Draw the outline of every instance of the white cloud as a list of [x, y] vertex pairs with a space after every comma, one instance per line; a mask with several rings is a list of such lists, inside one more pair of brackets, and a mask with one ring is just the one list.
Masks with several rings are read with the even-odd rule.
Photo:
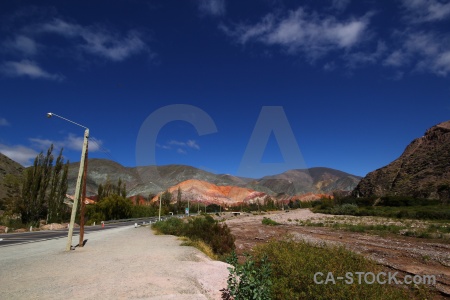
[[61, 81], [65, 78], [61, 75], [57, 74], [52, 74], [42, 69], [36, 62], [28, 60], [23, 60], [19, 62], [15, 61], [8, 61], [3, 63], [0, 67], [0, 73], [6, 76], [13, 77], [22, 77], [24, 76], [36, 79], [45, 79], [52, 80]]
[[182, 146], [186, 146], [186, 143], [184, 142], [173, 140], [172, 139], [169, 143], [169, 145]]
[[405, 13], [405, 17], [409, 22], [414, 23], [420, 23], [427, 22], [440, 21], [446, 19], [450, 17], [450, 2], [444, 3], [440, 1], [436, 0], [402, 0], [402, 4], [406, 11]]
[[185, 155], [183, 154], [187, 154], [187, 153], [184, 149], [180, 148], [178, 148], [177, 151], [177, 153]]
[[186, 144], [189, 147], [195, 149], [200, 150], [200, 147], [195, 140], [188, 140]]
[[166, 145], [162, 145], [157, 143], [156, 145], [159, 149], [160, 148], [167, 150], [170, 150], [171, 148], [171, 147]]
[[10, 123], [4, 118], [0, 118], [0, 126], [10, 126]]
[[38, 31], [46, 33], [51, 33], [61, 35], [74, 42], [78, 42], [81, 38], [82, 43], [76, 46], [85, 52], [106, 58], [113, 61], [122, 61], [133, 55], [143, 52], [147, 47], [138, 31], [129, 31], [126, 36], [121, 36], [103, 28], [91, 26], [83, 26], [65, 21], [60, 19], [54, 19], [53, 21], [43, 24], [39, 27]]
[[12, 52], [17, 52], [17, 51], [24, 55], [28, 56], [32, 56], [36, 54], [38, 49], [38, 45], [37, 44], [34, 40], [29, 37], [22, 35], [18, 35], [13, 38], [15, 39], [6, 40], [3, 44], [3, 45], [7, 51]]
[[198, 5], [198, 9], [199, 9], [201, 13], [214, 16], [219, 16], [224, 15], [226, 11], [225, 4], [225, 0], [197, 0]]
[[[49, 148], [52, 143], [55, 149], [59, 149], [61, 148], [78, 151], [82, 151], [83, 143], [84, 139], [82, 135], [81, 136], [72, 134], [68, 134], [63, 140], [55, 140], [36, 138], [31, 138], [29, 139], [37, 149], [45, 150]], [[101, 146], [104, 143], [100, 140], [95, 139], [95, 142], [89, 142], [88, 148], [89, 152], [94, 152], [99, 151]], [[92, 141], [91, 137], [88, 141]]]
[[8, 157], [24, 166], [30, 166], [35, 158], [38, 154], [39, 153], [30, 148], [23, 146], [19, 145], [13, 146], [9, 146], [2, 144], [0, 144], [0, 152]]
[[437, 74], [445, 76], [450, 72], [450, 51], [446, 51], [446, 52], [441, 53], [435, 58], [433, 68]]
[[338, 11], [344, 11], [348, 6], [350, 4], [351, 0], [332, 0], [332, 8]]
[[383, 65], [385, 66], [400, 67], [404, 65], [408, 62], [408, 58], [406, 54], [401, 50], [396, 50], [393, 52], [384, 60]]
[[450, 38], [449, 37], [432, 32], [416, 31], [410, 29], [400, 33], [396, 33], [395, 37], [399, 42], [399, 46], [384, 62], [385, 65], [396, 67], [410, 67], [413, 71], [428, 72], [441, 76], [447, 76], [450, 72], [450, 42]]
[[302, 7], [283, 15], [269, 14], [262, 18], [260, 22], [252, 25], [241, 24], [230, 28], [224, 25], [220, 25], [220, 29], [228, 35], [236, 39], [239, 43], [244, 44], [251, 42], [258, 42], [270, 46], [279, 46], [291, 54], [295, 54], [302, 52], [304, 55], [313, 60], [335, 50], [348, 50], [362, 42], [367, 37], [366, 33], [368, 29], [369, 21], [369, 14], [360, 18], [353, 18], [343, 21], [338, 20], [333, 16], [320, 16], [315, 13], [307, 13]]
[[170, 146], [174, 146], [178, 147], [177, 152], [181, 154], [187, 154], [187, 152], [185, 149], [189, 148], [193, 149], [200, 150], [200, 147], [198, 143], [194, 140], [189, 140], [185, 142], [176, 140], [171, 140], [166, 144], [168, 145], [163, 145], [157, 144], [157, 147], [167, 150], [169, 150], [173, 148]]
[[372, 65], [378, 63], [388, 49], [384, 41], [378, 41], [375, 51], [371, 53], [366, 51], [356, 52], [346, 54], [344, 57], [347, 63], [347, 66], [351, 68], [355, 68], [367, 65]]

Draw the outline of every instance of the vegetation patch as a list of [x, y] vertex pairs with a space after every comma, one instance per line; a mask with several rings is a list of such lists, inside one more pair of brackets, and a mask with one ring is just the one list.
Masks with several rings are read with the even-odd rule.
[[264, 217], [262, 221], [263, 226], [264, 225], [273, 226], [279, 225], [281, 224], [269, 218]]
[[208, 245], [212, 250], [215, 255], [225, 255], [231, 253], [234, 249], [235, 238], [231, 233], [226, 223], [220, 223], [207, 214], [199, 217], [190, 218], [186, 222], [181, 219], [175, 218], [170, 218], [164, 221], [158, 222], [152, 225], [152, 228], [157, 232], [178, 236], [183, 236], [188, 238], [193, 242], [197, 243], [200, 241]]
[[182, 246], [191, 246], [196, 248], [201, 251], [209, 257], [214, 260], [218, 260], [218, 256], [215, 254], [210, 245], [201, 240], [192, 240], [186, 237], [181, 237], [178, 239], [182, 240]]
[[[227, 289], [224, 290], [226, 296], [230, 295], [235, 298], [223, 298], [227, 299], [371, 299], [397, 299], [420, 298], [428, 295], [429, 291], [424, 286], [414, 291], [402, 286], [358, 283], [356, 277], [353, 283], [349, 284], [343, 280], [338, 280], [325, 284], [327, 274], [332, 273], [334, 277], [344, 276], [349, 272], [353, 273], [360, 272], [377, 274], [384, 270], [374, 262], [350, 251], [343, 247], [329, 246], [316, 246], [303, 241], [297, 242], [290, 240], [284, 241], [272, 241], [266, 244], [257, 246], [254, 250], [252, 256], [248, 256], [244, 264], [238, 266], [236, 258], [232, 256], [228, 261], [234, 267], [230, 269]], [[319, 277], [322, 284], [315, 283], [314, 276], [319, 272], [324, 275]]]
[[368, 198], [355, 198], [349, 197], [330, 199], [323, 199], [312, 202], [313, 212], [319, 213], [341, 215], [366, 216], [376, 216], [403, 219], [428, 220], [441, 220], [450, 221], [450, 204], [439, 200], [420, 199], [409, 197], [387, 196], [379, 198], [374, 197]]

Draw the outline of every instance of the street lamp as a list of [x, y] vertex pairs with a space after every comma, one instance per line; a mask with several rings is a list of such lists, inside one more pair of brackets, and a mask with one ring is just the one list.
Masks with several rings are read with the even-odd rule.
[[159, 221], [161, 221], [161, 206], [162, 196], [160, 193], [159, 198]]
[[[74, 124], [79, 126], [85, 129], [83, 146], [76, 186], [73, 206], [72, 207], [71, 217], [69, 226], [68, 239], [66, 247], [66, 251], [70, 251], [72, 244], [72, 238], [78, 202], [80, 198], [81, 187], [83, 180], [83, 175], [85, 178], [87, 169], [86, 164], [87, 160], [86, 160], [88, 148], [89, 129], [86, 127], [70, 120], [53, 113], [49, 112], [46, 117], [50, 118], [54, 116]], [[84, 199], [83, 199], [81, 208], [80, 223], [80, 239], [79, 246], [83, 248], [84, 228]], [[85, 187], [84, 189], [83, 195], [85, 192]]]

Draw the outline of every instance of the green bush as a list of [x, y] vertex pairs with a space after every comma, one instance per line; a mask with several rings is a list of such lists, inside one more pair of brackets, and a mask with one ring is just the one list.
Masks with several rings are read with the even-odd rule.
[[176, 218], [170, 218], [164, 221], [154, 223], [151, 227], [160, 233], [168, 235], [183, 236], [185, 231], [185, 224], [182, 219]]
[[269, 218], [264, 217], [262, 221], [263, 226], [264, 225], [273, 226], [279, 225], [281, 224]]
[[215, 254], [223, 255], [231, 252], [234, 248], [235, 239], [227, 225], [224, 223], [220, 223], [208, 215], [203, 215], [198, 217], [192, 218], [186, 222], [177, 218], [173, 218], [153, 224], [152, 228], [161, 233], [179, 236], [185, 236], [194, 241], [199, 240], [203, 241], [211, 247]]
[[222, 299], [229, 300], [245, 300], [249, 299], [262, 300], [271, 300], [271, 287], [272, 283], [271, 278], [271, 267], [267, 260], [267, 256], [263, 256], [259, 261], [255, 262], [250, 255], [247, 255], [245, 263], [241, 265], [239, 263], [235, 252], [233, 251], [231, 255], [226, 261], [232, 266], [227, 269], [230, 271], [227, 282], [227, 288], [222, 290]]
[[220, 223], [208, 215], [203, 216], [190, 219], [185, 230], [185, 235], [193, 240], [198, 239], [202, 240], [211, 246], [215, 253], [221, 255], [229, 253], [234, 249], [234, 243], [235, 239], [227, 225], [224, 223], [218, 224]]
[[356, 215], [358, 212], [358, 206], [355, 204], [351, 204], [348, 203], [344, 204], [334, 207], [332, 211], [335, 213], [333, 214], [342, 215]]

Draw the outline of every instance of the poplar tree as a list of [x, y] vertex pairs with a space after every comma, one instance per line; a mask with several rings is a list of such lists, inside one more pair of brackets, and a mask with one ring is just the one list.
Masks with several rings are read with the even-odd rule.
[[38, 225], [41, 218], [46, 218], [47, 221], [62, 221], [64, 207], [63, 202], [67, 191], [68, 165], [68, 161], [64, 167], [63, 164], [62, 148], [57, 159], [55, 167], [53, 167], [53, 143], [44, 155], [42, 151], [35, 159], [32, 167], [25, 170], [25, 177], [22, 186], [21, 198], [18, 202], [18, 211], [21, 215], [22, 223], [27, 224], [33, 224]]

